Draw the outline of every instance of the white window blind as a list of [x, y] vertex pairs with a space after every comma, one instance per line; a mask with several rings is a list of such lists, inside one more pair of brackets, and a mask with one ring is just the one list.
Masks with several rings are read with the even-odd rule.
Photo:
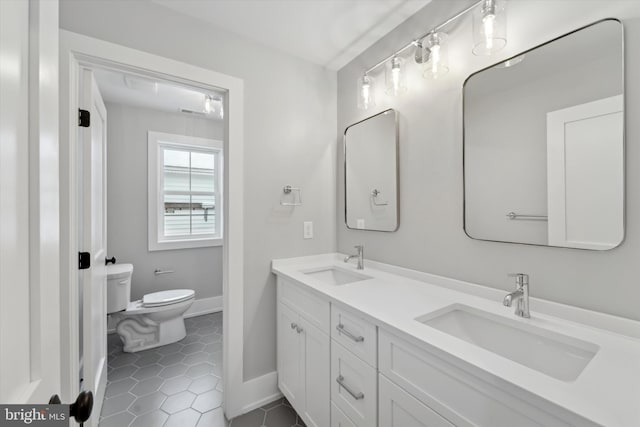
[[[150, 208], [149, 217], [151, 222], [155, 214], [155, 237], [150, 235], [149, 250], [166, 249], [174, 249], [180, 247], [209, 246], [220, 243], [212, 241], [221, 239], [222, 222], [221, 207], [221, 164], [222, 150], [218, 141], [149, 132], [150, 160]], [[152, 176], [152, 156], [156, 159], [153, 166], [157, 188], [151, 192]], [[151, 195], [156, 194], [156, 200], [152, 204]]]

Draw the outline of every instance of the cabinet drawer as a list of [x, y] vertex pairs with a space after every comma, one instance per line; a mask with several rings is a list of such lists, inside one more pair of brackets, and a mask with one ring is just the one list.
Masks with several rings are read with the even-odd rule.
[[377, 425], [377, 374], [376, 370], [346, 349], [340, 344], [333, 339], [331, 345], [331, 399], [349, 418], [357, 427], [369, 427]]
[[357, 427], [340, 409], [336, 404], [332, 402], [331, 405], [331, 427]]
[[394, 384], [382, 375], [379, 375], [379, 427], [456, 427], [437, 413]]
[[518, 427], [596, 426], [592, 422], [566, 411], [493, 377], [484, 380], [482, 376], [472, 374], [458, 365], [429, 352], [380, 329], [379, 338], [379, 367], [380, 373], [407, 391], [421, 402], [431, 408], [457, 426]]
[[331, 335], [333, 339], [341, 344], [350, 351], [375, 368], [377, 367], [377, 331], [376, 326], [370, 323], [356, 314], [333, 305], [331, 309]]
[[330, 305], [328, 300], [324, 300], [308, 291], [303, 289], [300, 285], [279, 276], [277, 281], [278, 291], [278, 300], [299, 312], [303, 317], [324, 332], [329, 334], [330, 322]]

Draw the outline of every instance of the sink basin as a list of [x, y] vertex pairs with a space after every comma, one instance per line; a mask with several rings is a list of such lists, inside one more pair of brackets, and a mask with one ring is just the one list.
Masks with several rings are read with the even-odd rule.
[[329, 266], [310, 270], [303, 271], [304, 274], [319, 280], [327, 284], [334, 285], [343, 285], [363, 280], [370, 279], [371, 277], [345, 269], [343, 269], [333, 266]]
[[416, 319], [426, 325], [451, 335], [520, 364], [560, 380], [569, 382], [575, 380], [585, 368], [599, 350], [597, 345], [530, 325], [496, 315], [464, 305], [455, 304]]

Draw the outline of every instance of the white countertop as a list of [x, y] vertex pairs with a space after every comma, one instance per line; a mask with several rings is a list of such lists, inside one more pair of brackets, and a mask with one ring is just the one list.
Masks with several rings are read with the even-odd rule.
[[[512, 308], [502, 306], [504, 291], [366, 260], [364, 270], [356, 270], [354, 263], [344, 264], [342, 254], [326, 254], [314, 256], [277, 260], [272, 262], [272, 271], [299, 283], [311, 291], [322, 294], [332, 301], [351, 307], [377, 325], [394, 333], [429, 345], [594, 422], [608, 427], [619, 426], [640, 426], [640, 322], [581, 309], [534, 298], [530, 299], [531, 319], [516, 317]], [[416, 321], [416, 318], [452, 304], [464, 304], [500, 316], [596, 344], [600, 349], [576, 380], [569, 382], [556, 379]], [[364, 274], [372, 278], [340, 286], [330, 285], [301, 272], [330, 265]], [[531, 282], [531, 290], [535, 295], [535, 283]]]

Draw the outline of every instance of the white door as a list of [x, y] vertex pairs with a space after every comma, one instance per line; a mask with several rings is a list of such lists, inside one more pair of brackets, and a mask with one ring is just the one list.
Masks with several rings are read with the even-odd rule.
[[589, 249], [609, 249], [618, 245], [623, 239], [624, 203], [624, 153], [623, 130], [623, 96], [619, 95], [547, 113], [547, 145], [548, 229], [549, 245]]
[[295, 407], [303, 403], [300, 399], [299, 393], [301, 392], [300, 381], [301, 376], [300, 339], [296, 329], [299, 319], [299, 315], [282, 303], [278, 303], [277, 316], [277, 354], [278, 376], [278, 385], [281, 391], [290, 402]]
[[90, 268], [80, 270], [80, 286], [82, 293], [82, 340], [80, 364], [82, 383], [79, 388], [94, 392], [94, 402], [93, 415], [85, 424], [89, 426], [97, 426], [104, 396], [107, 372], [106, 345], [107, 330], [106, 297], [106, 182], [106, 109], [91, 70], [81, 69], [79, 108], [90, 112], [90, 120], [89, 127], [79, 127], [79, 136], [81, 156], [81, 194], [82, 224], [79, 235], [79, 250], [90, 253]]
[[300, 322], [301, 329], [300, 334], [303, 346], [303, 352], [300, 356], [304, 364], [302, 368], [303, 380], [304, 415], [306, 424], [310, 427], [321, 427], [330, 425], [330, 337], [301, 317]]
[[60, 393], [60, 347], [59, 262], [58, 108], [58, 1], [10, 1], [1, 0], [0, 5], [0, 293], [0, 403], [47, 404], [51, 395]]

